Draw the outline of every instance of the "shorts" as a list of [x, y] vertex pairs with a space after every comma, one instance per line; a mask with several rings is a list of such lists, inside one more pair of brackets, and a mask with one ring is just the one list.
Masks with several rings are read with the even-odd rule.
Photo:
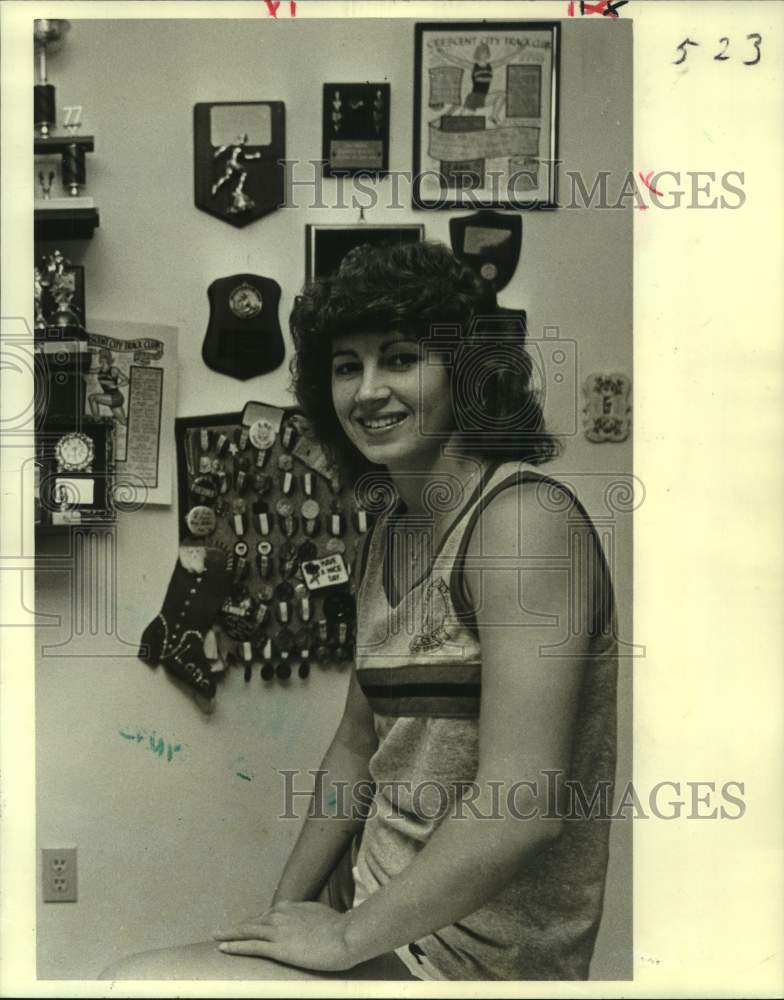
[[[356, 839], [332, 871], [320, 896], [320, 900], [339, 912], [345, 912], [362, 904], [369, 896], [359, 881], [355, 864], [358, 848]], [[444, 978], [428, 959], [422, 948], [415, 944], [408, 944], [395, 949], [395, 953], [414, 977], [424, 981], [442, 981]]]

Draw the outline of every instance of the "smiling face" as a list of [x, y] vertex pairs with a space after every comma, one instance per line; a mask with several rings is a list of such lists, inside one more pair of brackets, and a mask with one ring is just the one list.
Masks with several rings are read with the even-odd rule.
[[454, 427], [448, 371], [441, 365], [427, 363], [422, 359], [420, 342], [399, 332], [345, 333], [334, 338], [332, 364], [332, 396], [335, 412], [346, 435], [369, 461], [386, 466], [391, 471], [414, 471], [431, 466], [440, 453], [440, 446]]

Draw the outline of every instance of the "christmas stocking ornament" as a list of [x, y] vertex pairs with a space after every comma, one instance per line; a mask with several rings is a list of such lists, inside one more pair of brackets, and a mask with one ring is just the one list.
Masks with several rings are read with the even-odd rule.
[[204, 641], [228, 592], [231, 578], [226, 566], [226, 553], [221, 549], [182, 545], [166, 594], [161, 612], [145, 629], [140, 642], [139, 659], [153, 666], [163, 664], [164, 668], [199, 693], [209, 698], [215, 697], [216, 687], [209, 661], [205, 654]]

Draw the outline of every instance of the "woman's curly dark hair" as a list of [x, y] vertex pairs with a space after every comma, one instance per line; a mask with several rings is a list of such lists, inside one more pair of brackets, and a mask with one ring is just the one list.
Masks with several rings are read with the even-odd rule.
[[[451, 350], [450, 379], [456, 422], [465, 454], [541, 464], [559, 452], [558, 441], [545, 430], [542, 409], [531, 384], [532, 362], [524, 347], [524, 330], [490, 304], [487, 288], [469, 267], [461, 265], [445, 245], [433, 241], [420, 243], [357, 247], [348, 253], [335, 274], [310, 283], [295, 300], [290, 322], [296, 353], [291, 363], [292, 388], [300, 407], [329, 455], [350, 482], [374, 468], [347, 438], [334, 411], [331, 389], [331, 339], [339, 334], [396, 330], [418, 340], [431, 339], [434, 351]], [[434, 330], [455, 332], [445, 338]]]

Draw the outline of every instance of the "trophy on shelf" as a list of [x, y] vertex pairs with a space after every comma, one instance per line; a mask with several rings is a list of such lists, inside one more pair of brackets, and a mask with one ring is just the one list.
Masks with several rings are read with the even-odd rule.
[[48, 81], [47, 68], [48, 56], [59, 48], [70, 27], [69, 21], [58, 19], [36, 19], [33, 24], [37, 71], [37, 81], [34, 87], [34, 155], [44, 157], [60, 156], [60, 176], [63, 192], [58, 198], [52, 191], [55, 176], [51, 162], [40, 164], [37, 172], [40, 194], [36, 199], [35, 240], [83, 239], [91, 237], [100, 220], [93, 199], [83, 193], [86, 183], [86, 154], [94, 150], [93, 136], [77, 134], [81, 121], [82, 106], [76, 105], [62, 109], [65, 114], [63, 123], [65, 134], [55, 134], [57, 119], [54, 85]]
[[70, 21], [58, 19], [35, 19], [34, 24], [34, 39], [38, 76], [38, 80], [34, 88], [34, 105], [35, 127], [42, 138], [48, 138], [56, 123], [55, 102], [55, 87], [47, 80], [47, 51], [53, 52], [57, 50], [70, 27]]

